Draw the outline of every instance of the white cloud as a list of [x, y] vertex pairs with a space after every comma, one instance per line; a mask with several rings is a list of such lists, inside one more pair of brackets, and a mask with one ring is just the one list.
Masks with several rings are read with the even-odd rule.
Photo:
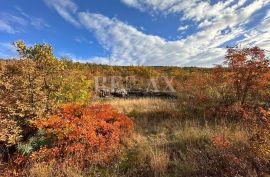
[[[226, 42], [235, 38], [240, 35], [245, 33], [243, 26], [248, 20], [254, 12], [262, 7], [265, 1], [254, 1], [243, 9], [239, 8], [239, 4], [234, 5], [224, 10], [223, 15], [211, 19], [211, 25], [203, 26], [203, 30], [189, 36], [187, 38], [176, 41], [168, 41], [160, 37], [151, 35], [147, 35], [133, 27], [118, 20], [114, 19], [110, 19], [100, 14], [87, 13], [81, 12], [79, 15], [81, 21], [90, 31], [94, 31], [99, 42], [108, 50], [112, 51], [112, 59], [115, 64], [126, 65], [134, 64], [145, 65], [162, 65], [199, 66], [210, 66], [213, 64], [218, 63], [225, 54], [225, 49], [219, 48], [219, 46]], [[185, 16], [192, 16], [196, 21], [199, 19], [208, 19], [208, 16], [218, 10], [214, 10], [205, 17], [195, 16], [194, 17], [190, 14]], [[221, 9], [221, 6], [227, 6], [228, 3], [224, 5], [216, 5], [215, 9]], [[206, 4], [199, 8], [209, 8]], [[160, 1], [162, 9], [166, 7]], [[224, 29], [225, 33], [221, 33]]]
[[[209, 1], [192, 0], [188, 1], [182, 0], [169, 0], [165, 1], [157, 0], [121, 0], [126, 4], [144, 11], [149, 11], [149, 9], [155, 12], [168, 14], [169, 13], [178, 13], [181, 19], [192, 20], [194, 24], [198, 24], [198, 28], [200, 31], [187, 37], [185, 40], [181, 40], [189, 50], [191, 50], [195, 54], [189, 63], [199, 65], [201, 65], [199, 61], [202, 56], [204, 61], [210, 60], [206, 58], [212, 58], [213, 61], [222, 54], [224, 54], [224, 49], [219, 49], [218, 46], [248, 32], [243, 26], [249, 22], [253, 14], [270, 2], [269, 0], [261, 0], [251, 1], [241, 0], [237, 1], [231, 0], [225, 1], [221, 1], [211, 6]], [[269, 35], [269, 31], [265, 32], [258, 35], [254, 35], [251, 37], [246, 37], [245, 41], [258, 41], [254, 44], [264, 47], [269, 44]], [[263, 28], [261, 24], [255, 31], [261, 30]], [[255, 36], [260, 39], [254, 39]], [[212, 51], [215, 51], [214, 56]]]
[[59, 55], [59, 57], [67, 57], [65, 58], [71, 59], [76, 62], [85, 63], [91, 63], [106, 64], [110, 64], [109, 58], [103, 57], [99, 57], [83, 58], [75, 55], [75, 54], [68, 52], [60, 52]]
[[[101, 14], [85, 12], [79, 12], [75, 4], [68, 0], [63, 4], [58, 1], [49, 1], [55, 4], [54, 8], [63, 13], [57, 12], [74, 25], [78, 27], [76, 19], [80, 19], [80, 25], [95, 33], [97, 39], [102, 46], [107, 50], [111, 52], [111, 63], [118, 65], [167, 65], [190, 66], [209, 66], [220, 63], [226, 52], [224, 48], [220, 48], [221, 45], [240, 36], [245, 35], [244, 39], [240, 42], [244, 44], [256, 43], [261, 47], [269, 47], [269, 15], [263, 20], [262, 24], [252, 30], [245, 29], [245, 25], [252, 19], [252, 15], [267, 4], [270, 4], [270, 0], [258, 0], [254, 1], [242, 0], [234, 0], [220, 1], [215, 4], [210, 4], [210, 1], [196, 0], [137, 0], [121, 0], [129, 6], [137, 8], [142, 11], [151, 11], [149, 12], [168, 14], [170, 13], [179, 14], [179, 19], [192, 21], [194, 26], [197, 26], [198, 32], [190, 35], [183, 39], [175, 41], [169, 41], [161, 37], [152, 35], [148, 35], [134, 27], [116, 19], [111, 19]], [[108, 61], [108, 58], [98, 58], [95, 61]], [[185, 30], [186, 26], [181, 26], [179, 30]], [[61, 8], [56, 7], [61, 6]]]
[[179, 31], [183, 31], [188, 29], [189, 27], [189, 25], [184, 25], [186, 26], [181, 26], [176, 30]]
[[56, 10], [58, 14], [64, 18], [67, 21], [73, 24], [74, 26], [79, 27], [80, 25], [80, 24], [76, 18], [75, 19], [74, 14], [76, 14], [78, 8], [77, 5], [70, 0], [44, 0], [45, 3], [50, 7]]
[[[100, 14], [97, 14], [81, 12], [79, 15], [82, 24], [88, 29], [95, 32], [97, 38], [101, 44], [106, 49], [111, 51], [111, 56], [113, 64], [122, 65], [178, 65], [185, 66], [196, 65], [196, 61], [194, 61], [196, 58], [204, 54], [209, 54], [211, 57], [213, 53], [219, 56], [224, 54], [224, 51], [220, 49], [214, 49], [212, 53], [213, 48], [209, 48], [200, 50], [196, 44], [193, 45], [192, 41], [193, 39], [186, 40], [172, 41], [167, 41], [160, 37], [151, 35], [147, 35], [139, 31], [135, 28], [120, 21], [116, 19], [110, 19]], [[213, 56], [213, 60], [217, 59]], [[199, 62], [203, 65], [203, 61]], [[211, 63], [208, 60], [207, 63]]]
[[[135, 64], [140, 64], [140, 61], [146, 60], [147, 56], [148, 58], [154, 51], [154, 55], [158, 55], [159, 49], [156, 53], [155, 50], [157, 50], [158, 46], [164, 44], [165, 42], [164, 40], [158, 37], [152, 36], [148, 36], [138, 31], [137, 29], [115, 19], [110, 19], [100, 14], [96, 14], [80, 12], [79, 16], [82, 24], [84, 24], [86, 28], [90, 30], [95, 32], [97, 38], [101, 44], [106, 49], [111, 51], [111, 57], [114, 64], [126, 65]], [[155, 62], [154, 56], [152, 58], [153, 62]]]
[[165, 0], [167, 1], [159, 0], [120, 0], [125, 4], [131, 7], [136, 8], [142, 11], [159, 13], [164, 14], [178, 14], [181, 20], [191, 20], [201, 28], [212, 26], [216, 24], [221, 26], [221, 22], [228, 26], [231, 25], [239, 24], [242, 23], [249, 18], [252, 14], [265, 5], [270, 3], [270, 0], [258, 0], [254, 1], [242, 0], [234, 0], [218, 1], [218, 3], [210, 4], [210, 1], [198, 0]]
[[110, 65], [111, 63], [110, 64], [110, 59], [106, 57], [93, 57], [87, 60], [86, 61], [90, 63], [94, 63], [103, 64]]
[[270, 21], [270, 9], [267, 14], [260, 24], [256, 27], [252, 29], [248, 32], [245, 34], [245, 38], [237, 43], [244, 47], [253, 46], [258, 46], [269, 51], [270, 51], [270, 25], [269, 27]]
[[[210, 1], [200, 0], [165, 0], [167, 1], [161, 0], [121, 0], [124, 4], [128, 5], [128, 6], [136, 8], [142, 11], [160, 13], [167, 14], [171, 13], [175, 13], [179, 14], [183, 13], [183, 18], [187, 19], [191, 19], [195, 21], [198, 21], [212, 18], [218, 16], [223, 13], [226, 9], [230, 8], [235, 9], [240, 7], [244, 4], [245, 4], [247, 0], [234, 0], [218, 1], [218, 3], [212, 5], [211, 6]], [[267, 2], [267, 0], [264, 1]]]

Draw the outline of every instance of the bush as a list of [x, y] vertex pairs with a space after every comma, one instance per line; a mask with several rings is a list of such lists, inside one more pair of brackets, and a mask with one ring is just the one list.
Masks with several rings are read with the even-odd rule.
[[256, 115], [251, 118], [248, 118], [246, 121], [249, 125], [250, 139], [250, 143], [252, 148], [254, 152], [258, 157], [263, 158], [268, 161], [270, 165], [270, 108], [266, 109], [262, 108], [259, 108]]
[[269, 173], [269, 162], [264, 159], [258, 158], [251, 149], [247, 146], [241, 144], [241, 147], [235, 146], [231, 146], [227, 148], [223, 148], [208, 146], [201, 150], [198, 150], [195, 156], [198, 164], [198, 172], [197, 172], [199, 176], [253, 176], [257, 176], [257, 175], [261, 176]]
[[109, 105], [104, 105], [84, 106], [73, 104], [69, 104], [63, 106], [57, 114], [47, 118], [41, 118], [34, 121], [33, 125], [40, 129], [42, 129], [46, 132], [48, 137], [55, 142], [50, 146], [44, 146], [37, 151], [31, 154], [31, 160], [46, 161], [67, 159], [71, 162], [83, 167], [90, 163], [106, 164], [117, 158], [119, 153], [124, 144], [126, 146], [125, 139], [133, 129], [133, 121], [125, 115], [119, 113]]

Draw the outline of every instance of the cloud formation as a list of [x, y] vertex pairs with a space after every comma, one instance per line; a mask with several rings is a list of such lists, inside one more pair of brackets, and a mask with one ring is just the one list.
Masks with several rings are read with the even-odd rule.
[[237, 42], [243, 46], [259, 46], [266, 50], [270, 51], [270, 16], [270, 12], [269, 10], [267, 14], [264, 18], [260, 24], [256, 27], [250, 30], [245, 34], [245, 38], [244, 39]]
[[[253, 18], [253, 14], [265, 6], [270, 4], [269, 0], [258, 0], [254, 1], [242, 0], [232, 0], [220, 1], [215, 4], [211, 4], [210, 1], [196, 0], [192, 0], [188, 1], [184, 0], [120, 0], [125, 4], [131, 7], [153, 14], [178, 14], [180, 21], [190, 20], [197, 28], [196, 32], [182, 39], [174, 41], [169, 41], [161, 37], [152, 35], [146, 34], [136, 28], [117, 19], [107, 17], [101, 14], [86, 12], [80, 12], [76, 4], [69, 0], [64, 1], [54, 0], [49, 1], [51, 7], [55, 8], [58, 13], [65, 19], [75, 26], [82, 26], [94, 33], [98, 41], [105, 49], [111, 53], [111, 63], [119, 65], [166, 65], [189, 66], [209, 66], [220, 63], [225, 53], [224, 45], [228, 42], [242, 36], [242, 41], [234, 41], [246, 45], [255, 44], [261, 47], [269, 47], [269, 28], [267, 22], [269, 25], [269, 11], [260, 24], [252, 29], [247, 28], [247, 26]], [[179, 30], [185, 30], [183, 25]]]

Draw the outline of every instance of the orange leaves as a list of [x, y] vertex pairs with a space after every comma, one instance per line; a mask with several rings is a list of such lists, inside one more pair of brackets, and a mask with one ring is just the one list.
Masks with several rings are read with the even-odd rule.
[[235, 92], [237, 99], [241, 104], [245, 104], [250, 93], [255, 92], [264, 88], [268, 82], [268, 78], [267, 73], [269, 69], [269, 60], [265, 56], [264, 50], [257, 47], [247, 48], [242, 49], [237, 47], [228, 48], [225, 62], [231, 70], [231, 74], [230, 78], [232, 81]]
[[222, 135], [217, 135], [213, 137], [212, 138], [212, 143], [213, 143], [215, 147], [222, 148], [228, 148], [230, 145], [230, 143], [226, 137]]
[[[122, 145], [122, 139], [128, 136], [133, 128], [133, 122], [130, 118], [123, 114], [119, 113], [109, 105], [102, 105], [84, 106], [73, 104], [69, 104], [63, 106], [57, 114], [48, 118], [40, 118], [32, 123], [39, 129], [44, 129], [50, 137], [56, 139], [53, 148], [40, 149], [38, 153], [52, 155], [59, 157], [64, 157], [72, 155], [75, 157], [79, 154], [83, 154], [86, 161], [108, 162], [116, 156], [120, 150]], [[53, 152], [54, 148], [57, 148], [57, 151]], [[102, 159], [100, 156], [102, 153]]]

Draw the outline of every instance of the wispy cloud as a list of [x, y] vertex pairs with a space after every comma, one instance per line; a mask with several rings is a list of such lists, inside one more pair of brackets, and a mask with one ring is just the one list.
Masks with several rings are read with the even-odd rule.
[[[151, 11], [155, 13], [162, 13], [166, 14], [173, 13], [179, 14], [179, 19], [190, 20], [197, 26], [198, 32], [190, 35], [183, 39], [175, 41], [168, 41], [161, 37], [152, 35], [145, 34], [137, 28], [120, 21], [116, 19], [112, 19], [100, 14], [85, 12], [79, 12], [76, 4], [69, 0], [63, 2], [50, 0], [49, 2], [64, 19], [76, 26], [82, 26], [95, 33], [97, 39], [102, 46], [107, 50], [111, 52], [111, 63], [121, 65], [169, 65], [192, 66], [211, 66], [212, 64], [220, 62], [225, 53], [225, 49], [220, 46], [227, 42], [247, 33], [242, 43], [252, 41], [253, 35], [264, 27], [259, 25], [255, 31], [248, 33], [249, 29], [245, 29], [245, 26], [249, 21], [254, 13], [264, 6], [270, 3], [269, 0], [260, 0], [252, 1], [242, 0], [234, 1], [236, 0], [221, 1], [213, 5], [208, 1], [193, 0], [189, 1], [181, 0], [169, 0], [165, 1], [157, 0], [121, 0], [129, 6], [137, 8], [142, 11]], [[257, 44], [268, 45], [268, 42], [258, 37]], [[183, 32], [189, 27], [187, 26], [182, 26], [178, 29]], [[79, 23], [76, 19], [80, 19]], [[82, 40], [77, 39], [78, 42]]]
[[15, 29], [7, 22], [3, 20], [0, 19], [0, 31], [9, 33], [14, 34], [15, 33]]
[[46, 4], [50, 7], [56, 10], [58, 14], [64, 18], [64, 19], [72, 24], [77, 27], [81, 26], [80, 25], [80, 24], [76, 18], [76, 16], [74, 16], [77, 12], [77, 11], [78, 8], [76, 4], [69, 0], [44, 0], [45, 4]]
[[18, 7], [16, 8], [20, 13], [22, 18], [24, 18], [26, 22], [25, 24], [27, 25], [28, 24], [32, 26], [36, 29], [40, 30], [41, 29], [50, 27], [49, 24], [48, 24], [41, 18], [36, 17], [32, 16], [31, 16], [22, 10], [22, 9]]
[[[190, 17], [193, 21], [203, 20], [207, 20], [211, 21], [211, 25], [205, 26], [198, 32], [178, 41], [168, 41], [160, 37], [145, 34], [133, 27], [120, 21], [114, 19], [110, 19], [100, 14], [86, 13], [80, 13], [81, 22], [90, 30], [94, 30], [99, 41], [106, 49], [111, 50], [113, 59], [116, 64], [127, 65], [132, 64], [155, 65], [162, 65], [201, 66], [211, 66], [211, 64], [218, 63], [225, 54], [225, 49], [218, 47], [226, 42], [233, 39], [242, 34], [245, 34], [244, 24], [251, 18], [252, 14], [263, 6], [265, 2], [263, 1], [255, 1], [242, 7], [242, 4], [235, 4], [229, 7], [226, 6], [230, 3], [215, 5], [214, 10], [209, 9], [210, 14], [184, 14], [185, 18]], [[210, 15], [218, 10], [216, 9], [224, 9], [223, 15], [218, 16], [217, 20]]]
[[[80, 13], [79, 15], [82, 23], [87, 28], [92, 31], [94, 30], [97, 38], [103, 47], [111, 51], [112, 63], [120, 65], [172, 65], [189, 66], [193, 65], [208, 66], [224, 55], [225, 51], [222, 49], [212, 47], [201, 49], [195, 43], [199, 38], [175, 41], [167, 41], [161, 37], [145, 34], [135, 28], [116, 19], [111, 19], [100, 14], [86, 13]], [[203, 55], [204, 59], [201, 58]]]
[[267, 50], [270, 51], [270, 25], [269, 27], [270, 21], [270, 9], [267, 14], [258, 26], [248, 31], [245, 35], [244, 39], [239, 41], [238, 43], [243, 46], [254, 46], [254, 45], [262, 47], [262, 48]]
[[49, 26], [43, 19], [31, 16], [23, 11], [23, 10], [17, 7], [16, 9], [17, 11], [17, 15], [15, 15], [12, 13], [4, 12], [0, 12], [0, 31], [5, 32], [12, 34], [23, 32], [27, 26], [35, 27], [34, 28], [39, 30], [45, 28], [49, 27]]
[[85, 37], [81, 36], [79, 36], [75, 38], [75, 41], [78, 43], [84, 43], [89, 44], [93, 44], [93, 42], [89, 40], [88, 41]]
[[[181, 52], [173, 53], [171, 51], [177, 51], [181, 50], [181, 46], [180, 42], [173, 42], [169, 45], [165, 45], [168, 43], [165, 40], [157, 36], [146, 35], [135, 28], [115, 19], [111, 19], [100, 14], [97, 14], [81, 12], [79, 15], [82, 24], [88, 29], [95, 32], [97, 38], [101, 44], [104, 48], [111, 51], [111, 55], [112, 63], [121, 65], [142, 64], [150, 65], [154, 63], [158, 65], [159, 64], [168, 64], [165, 58], [169, 55], [177, 55]], [[174, 58], [179, 58], [175, 56]]]

